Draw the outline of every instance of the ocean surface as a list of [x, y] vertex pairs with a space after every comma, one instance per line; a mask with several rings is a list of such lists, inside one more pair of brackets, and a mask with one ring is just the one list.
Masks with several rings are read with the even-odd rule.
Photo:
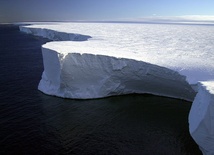
[[0, 25], [0, 117], [0, 155], [9, 154], [38, 155], [42, 154], [49, 155], [61, 154], [92, 155], [154, 155], [202, 155], [198, 147], [191, 137], [188, 130], [188, 114], [191, 106], [191, 102], [149, 95], [125, 95], [93, 100], [78, 100], [64, 99], [46, 95], [37, 90], [37, 87], [43, 70], [43, 66], [41, 50], [41, 45], [49, 40], [36, 37], [19, 32], [18, 26], [12, 25]]

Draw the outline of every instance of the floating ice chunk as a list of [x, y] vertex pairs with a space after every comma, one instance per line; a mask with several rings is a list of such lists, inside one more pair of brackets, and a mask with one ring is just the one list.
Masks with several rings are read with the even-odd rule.
[[213, 155], [214, 153], [214, 81], [209, 81], [205, 82], [200, 82], [199, 85], [199, 90], [197, 95], [192, 105], [189, 116], [189, 125], [190, 133], [193, 138], [199, 146], [202, 151], [204, 155]]

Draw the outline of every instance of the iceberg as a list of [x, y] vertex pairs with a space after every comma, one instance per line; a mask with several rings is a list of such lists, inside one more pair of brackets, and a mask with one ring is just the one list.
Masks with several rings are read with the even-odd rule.
[[214, 153], [214, 81], [208, 81], [206, 82], [199, 82], [199, 90], [192, 105], [189, 115], [189, 125], [190, 133], [193, 138], [195, 141], [200, 147], [200, 148], [204, 155], [213, 155]]
[[135, 93], [145, 93], [193, 101], [189, 116], [189, 129], [191, 135], [205, 155], [209, 155], [214, 154], [214, 114], [213, 116], [214, 108], [214, 63], [213, 65], [214, 58], [213, 54], [214, 45], [213, 28], [209, 26], [196, 26], [147, 24], [131, 24], [75, 23], [56, 23], [52, 24], [45, 24], [25, 26], [20, 26], [20, 30], [26, 33], [47, 38], [54, 41], [46, 44], [42, 46], [44, 69], [38, 89], [47, 94], [66, 98], [85, 99], [99, 98], [116, 95]]
[[47, 94], [66, 98], [85, 99], [99, 98], [116, 95], [135, 93], [148, 93], [163, 96], [178, 98], [191, 101], [194, 97], [195, 93], [189, 84], [186, 82], [185, 77], [175, 71], [162, 67], [135, 59], [131, 59], [130, 52], [126, 51], [118, 51], [121, 50], [115, 47], [110, 47], [99, 41], [93, 41], [82, 42], [49, 42], [42, 46], [42, 50], [44, 67], [44, 71], [38, 89]]

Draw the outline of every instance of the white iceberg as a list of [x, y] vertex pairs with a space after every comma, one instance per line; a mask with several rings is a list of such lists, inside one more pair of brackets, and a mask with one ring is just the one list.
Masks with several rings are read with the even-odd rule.
[[115, 95], [135, 93], [148, 93], [163, 96], [178, 98], [192, 101], [195, 95], [195, 94], [190, 85], [186, 82], [185, 77], [174, 71], [166, 68], [140, 61], [139, 58], [131, 59], [134, 56], [130, 52], [121, 50], [115, 47], [110, 47], [99, 41], [89, 41], [85, 42], [51, 42], [42, 46], [42, 50], [44, 67], [44, 71], [38, 89], [47, 94], [68, 98], [85, 99], [100, 98]]
[[[190, 133], [204, 154], [209, 155], [214, 154], [214, 102], [214, 57], [213, 53], [214, 45], [214, 30], [212, 26], [182, 25], [136, 24], [77, 23], [55, 23], [53, 24], [43, 25], [20, 26], [20, 30], [24, 32], [62, 42], [52, 42], [45, 44], [42, 48], [44, 67], [44, 71], [38, 87], [44, 93], [57, 96], [69, 98], [79, 98], [83, 99], [104, 97], [113, 95], [133, 93], [149, 93], [157, 95], [179, 98], [191, 101], [194, 99], [189, 117]], [[190, 86], [195, 86], [195, 89], [198, 93], [194, 100], [195, 93]], [[85, 42], [64, 42], [66, 40], [79, 41], [90, 40]], [[188, 78], [186, 83], [185, 75]]]
[[200, 82], [199, 85], [199, 90], [195, 99], [192, 105], [189, 116], [189, 125], [190, 133], [193, 138], [200, 147], [204, 155], [213, 155], [214, 153], [214, 81], [208, 81], [206, 82]]

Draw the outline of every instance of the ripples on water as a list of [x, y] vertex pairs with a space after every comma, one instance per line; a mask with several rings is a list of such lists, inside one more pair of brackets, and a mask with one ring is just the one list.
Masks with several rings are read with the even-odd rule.
[[42, 59], [40, 45], [48, 41], [19, 32], [18, 27], [10, 25], [0, 25], [0, 50], [1, 54], [0, 61], [0, 100], [0, 154], [79, 154], [77, 155], [86, 154], [126, 154], [155, 155], [163, 154], [164, 155], [196, 155], [201, 153], [189, 134], [188, 129], [188, 113], [191, 107], [191, 103], [179, 100], [149, 95], [127, 95], [95, 100], [74, 100], [64, 99], [48, 96], [41, 93], [36, 89], [43, 69]]

